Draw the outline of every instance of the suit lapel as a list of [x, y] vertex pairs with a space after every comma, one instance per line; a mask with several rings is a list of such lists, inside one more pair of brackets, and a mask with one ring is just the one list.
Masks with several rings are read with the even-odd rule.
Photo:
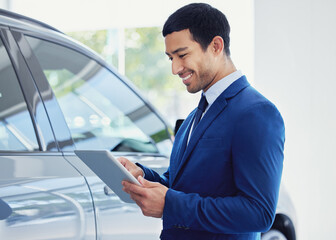
[[177, 170], [180, 165], [182, 161], [182, 158], [184, 154], [187, 144], [189, 133], [192, 125], [194, 112], [192, 112], [189, 116], [183, 123], [178, 132], [178, 133], [175, 138], [173, 149], [171, 157], [170, 170], [170, 183], [172, 183], [172, 180], [175, 178]]
[[[176, 180], [181, 172], [182, 169], [187, 162], [189, 158], [190, 155], [200, 139], [204, 132], [215, 119], [223, 110], [226, 106], [227, 104], [225, 99], [224, 97], [223, 101], [217, 101], [217, 99], [203, 117], [190, 137], [190, 138], [189, 142], [184, 151], [179, 152], [183, 154], [184, 155], [179, 155], [180, 157], [179, 164], [176, 170], [175, 169], [174, 179], [172, 179], [172, 185], [174, 182], [174, 180]], [[190, 125], [192, 125], [193, 120], [192, 122], [191, 120]], [[189, 139], [187, 135], [186, 140]], [[195, 118], [193, 116], [192, 120]], [[191, 126], [189, 126], [189, 130], [190, 129]]]
[[232, 84], [218, 97], [205, 114], [190, 137], [188, 145], [186, 146], [189, 133], [194, 118], [195, 112], [194, 110], [193, 116], [189, 122], [189, 124], [186, 130], [182, 145], [178, 157], [178, 162], [179, 160], [178, 166], [175, 170], [171, 180], [172, 186], [175, 181], [181, 173], [181, 171], [190, 158], [189, 159], [190, 155], [196, 146], [199, 140], [203, 135], [206, 130], [217, 117], [221, 112], [223, 112], [227, 105], [227, 99], [233, 97], [249, 85], [244, 75], [241, 78], [237, 80]]

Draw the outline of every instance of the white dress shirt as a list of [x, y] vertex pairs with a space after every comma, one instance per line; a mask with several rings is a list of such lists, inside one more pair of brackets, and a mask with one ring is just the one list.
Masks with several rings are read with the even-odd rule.
[[202, 94], [204, 94], [207, 100], [208, 104], [208, 105], [205, 111], [202, 116], [203, 117], [204, 115], [215, 101], [220, 95], [222, 93], [234, 82], [243, 76], [241, 71], [239, 70], [238, 70], [234, 72], [225, 77], [217, 82], [212, 86], [205, 92], [202, 92]]

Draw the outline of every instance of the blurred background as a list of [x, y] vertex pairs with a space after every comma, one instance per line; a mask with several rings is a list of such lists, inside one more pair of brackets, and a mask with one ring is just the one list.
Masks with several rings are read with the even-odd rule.
[[[277, 105], [284, 118], [286, 126], [286, 138], [283, 180], [296, 208], [298, 240], [334, 239], [334, 229], [336, 225], [336, 155], [335, 151], [336, 145], [336, 96], [334, 92], [336, 88], [336, 1], [332, 0], [281, 0], [215, 0], [205, 1], [224, 12], [231, 24], [231, 54], [234, 63], [247, 77], [251, 84]], [[0, 8], [5, 9], [28, 16], [47, 23], [83, 43], [97, 52], [108, 62], [113, 65], [141, 89], [144, 94], [170, 123], [173, 127], [176, 119], [185, 117], [197, 104], [200, 94], [189, 94], [179, 78], [172, 75], [170, 62], [165, 54], [164, 40], [161, 34], [162, 25], [168, 16], [177, 9], [186, 4], [200, 1], [169, 0], [33, 0], [0, 0]]]

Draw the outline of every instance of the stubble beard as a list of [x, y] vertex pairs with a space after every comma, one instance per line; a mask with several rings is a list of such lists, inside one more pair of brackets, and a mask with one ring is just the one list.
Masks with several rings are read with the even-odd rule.
[[187, 90], [188, 92], [193, 94], [205, 89], [207, 89], [209, 85], [213, 82], [214, 78], [210, 72], [211, 71], [206, 71], [204, 72], [198, 76], [196, 77], [198, 78], [196, 82], [196, 78], [194, 81], [198, 84], [192, 88], [188, 88], [189, 86], [193, 86], [192, 85], [191, 83], [188, 87], [187, 85]]

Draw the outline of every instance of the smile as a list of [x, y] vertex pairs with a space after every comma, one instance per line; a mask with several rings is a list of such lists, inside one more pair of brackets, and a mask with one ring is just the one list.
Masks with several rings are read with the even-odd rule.
[[190, 73], [190, 74], [183, 78], [181, 79], [184, 81], [190, 78], [193, 74], [194, 73]]

